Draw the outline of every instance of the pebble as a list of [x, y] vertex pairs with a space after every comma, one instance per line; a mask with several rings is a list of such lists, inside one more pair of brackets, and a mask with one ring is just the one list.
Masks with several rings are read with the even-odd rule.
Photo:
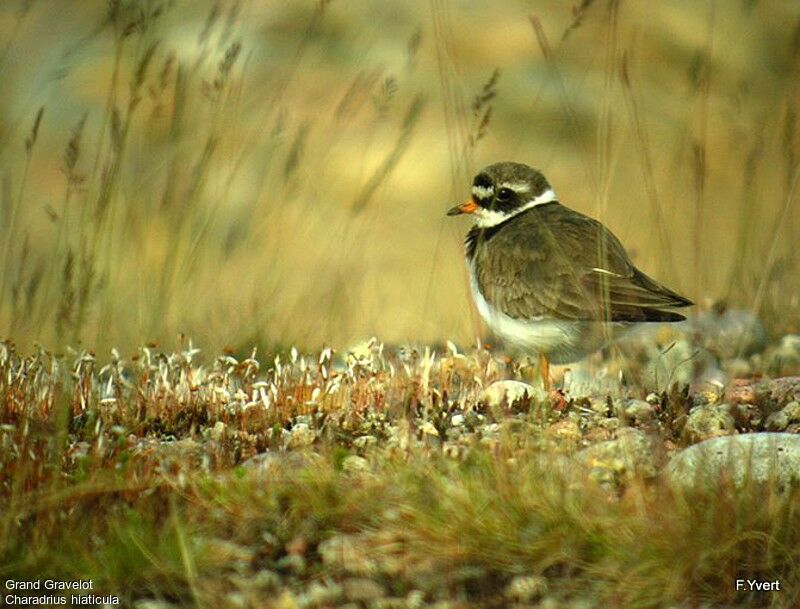
[[489, 406], [496, 407], [503, 405], [510, 406], [515, 402], [526, 397], [532, 400], [543, 400], [547, 397], [544, 391], [535, 389], [532, 385], [519, 381], [511, 380], [501, 380], [493, 383], [486, 388], [482, 393], [480, 399], [488, 404]]
[[590, 477], [601, 483], [615, 482], [619, 476], [625, 476], [640, 475], [646, 478], [656, 477], [656, 466], [650, 440], [646, 434], [640, 430], [633, 428], [623, 428], [618, 431], [616, 438], [593, 445], [581, 451], [581, 455], [585, 464], [590, 467]]
[[298, 604], [302, 607], [323, 607], [336, 605], [343, 595], [343, 586], [335, 582], [328, 582], [324, 583], [316, 582], [312, 582], [298, 598]]
[[630, 400], [625, 407], [625, 416], [639, 424], [647, 423], [651, 421], [655, 418], [656, 414], [654, 407], [648, 402], [641, 400]]
[[768, 416], [765, 422], [765, 428], [769, 431], [785, 431], [790, 425], [800, 423], [800, 402], [796, 401], [792, 401], [780, 410]]
[[357, 437], [353, 440], [353, 444], [356, 448], [363, 449], [370, 446], [376, 445], [378, 441], [377, 437], [370, 435], [366, 435]]
[[280, 586], [281, 580], [280, 576], [275, 572], [268, 569], [262, 569], [252, 576], [251, 581], [254, 586], [269, 590], [275, 590]]
[[344, 596], [347, 600], [355, 602], [370, 602], [385, 596], [385, 592], [384, 587], [372, 580], [367, 578], [351, 578], [344, 581], [343, 586], [343, 590]]
[[781, 489], [795, 483], [800, 483], [800, 435], [785, 433], [766, 433], [762, 432], [714, 438], [691, 446], [676, 454], [670, 462], [667, 468], [668, 477], [679, 486], [694, 486], [699, 483], [716, 483], [728, 477], [739, 487], [743, 485], [749, 480], [762, 483], [774, 480]]
[[365, 458], [355, 455], [350, 455], [345, 457], [342, 463], [342, 469], [345, 473], [352, 474], [356, 474], [368, 472], [370, 471], [370, 467], [369, 462]]
[[788, 376], [760, 382], [756, 384], [754, 388], [758, 401], [756, 402], [764, 411], [769, 413], [782, 408], [789, 403], [793, 401], [800, 401], [800, 376]]
[[300, 575], [305, 573], [307, 565], [304, 556], [297, 554], [287, 554], [278, 560], [275, 565], [278, 570], [284, 572], [291, 572]]
[[505, 595], [508, 599], [524, 602], [529, 602], [547, 593], [548, 589], [547, 579], [541, 576], [529, 575], [519, 575], [512, 578], [505, 589]]
[[730, 412], [730, 404], [709, 404], [695, 407], [690, 411], [683, 431], [684, 435], [689, 442], [694, 443], [720, 436], [735, 434], [735, 421]]
[[335, 572], [343, 572], [353, 574], [369, 574], [378, 571], [378, 566], [368, 549], [359, 539], [350, 535], [338, 534], [321, 542], [318, 546], [317, 551], [325, 567]]
[[316, 433], [311, 429], [307, 423], [296, 423], [285, 438], [285, 445], [287, 449], [295, 449], [308, 447], [316, 440]]
[[555, 439], [569, 443], [577, 444], [582, 438], [580, 427], [576, 422], [570, 419], [564, 419], [566, 420], [559, 421], [551, 425], [547, 428], [547, 435]]
[[226, 429], [226, 424], [222, 421], [217, 421], [214, 425], [210, 432], [210, 435], [213, 440], [219, 441], [224, 436]]
[[312, 452], [279, 453], [266, 451], [268, 452], [259, 453], [251, 457], [242, 463], [242, 467], [259, 474], [268, 475], [272, 475], [282, 471], [293, 470], [298, 470], [321, 461], [322, 457]]
[[272, 609], [299, 609], [300, 606], [295, 595], [290, 590], [286, 589], [270, 604]]
[[756, 405], [746, 403], [731, 404], [730, 412], [734, 419], [735, 423], [737, 429], [751, 431], [759, 429], [763, 419], [763, 415], [760, 409]]

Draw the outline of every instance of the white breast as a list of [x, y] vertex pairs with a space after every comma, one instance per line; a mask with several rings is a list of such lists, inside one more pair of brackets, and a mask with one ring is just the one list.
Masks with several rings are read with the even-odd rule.
[[612, 334], [618, 324], [588, 321], [573, 322], [539, 316], [525, 319], [515, 319], [500, 311], [487, 302], [479, 290], [473, 266], [469, 264], [471, 292], [480, 315], [492, 331], [505, 341], [525, 351], [546, 354], [553, 363], [565, 363], [577, 360], [607, 344], [613, 338]]

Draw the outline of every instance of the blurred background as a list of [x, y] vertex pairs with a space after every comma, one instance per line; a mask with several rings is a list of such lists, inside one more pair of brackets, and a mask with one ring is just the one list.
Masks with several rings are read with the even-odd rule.
[[469, 296], [461, 245], [469, 220], [444, 217], [445, 209], [467, 198], [471, 177], [484, 165], [501, 160], [522, 161], [543, 170], [563, 202], [606, 223], [621, 238], [639, 268], [706, 307], [717, 301], [756, 311], [776, 335], [800, 327], [799, 184], [800, 2], [778, 1], [441, 0], [426, 2], [342, 0], [284, 2], [169, 0], [3, 0], [0, 7], [0, 333], [26, 348], [38, 341], [51, 348], [131, 349], [150, 340], [173, 346], [181, 332], [206, 349], [343, 346], [375, 334], [387, 343], [455, 341], [470, 345], [481, 330]]

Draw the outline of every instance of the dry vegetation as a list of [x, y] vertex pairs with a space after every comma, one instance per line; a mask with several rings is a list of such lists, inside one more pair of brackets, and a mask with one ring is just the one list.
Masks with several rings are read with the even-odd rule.
[[[798, 206], [800, 13], [794, 3], [586, 1], [430, 3], [93, 0], [60, 11], [58, 2], [16, 0], [0, 3], [0, 331], [0, 463], [0, 579], [91, 578], [97, 590], [139, 607], [569, 607], [795, 607], [800, 605], [800, 490], [729, 483], [677, 491], [661, 472], [678, 450], [712, 435], [800, 429], [788, 409], [800, 399], [800, 382], [776, 399], [770, 379], [800, 373], [800, 258], [791, 236], [800, 233]], [[694, 327], [639, 338], [623, 350], [596, 356], [570, 392], [496, 402], [483, 393], [497, 379], [530, 379], [526, 363], [480, 348], [460, 354], [454, 344], [473, 344], [480, 327], [469, 305], [460, 244], [465, 227], [444, 217], [478, 167], [503, 158], [541, 167], [565, 202], [606, 222], [629, 248], [637, 265], [701, 304], [727, 301], [734, 316], [705, 311]], [[785, 592], [766, 596], [735, 592], [735, 578], [780, 579]], [[689, 412], [722, 413], [718, 428], [691, 427]], [[645, 448], [635, 455], [596, 452], [630, 443]], [[432, 345], [400, 348], [356, 341], [376, 333], [390, 345]], [[755, 320], [756, 339], [742, 331], [736, 319]]]
[[[668, 454], [692, 439], [686, 431], [691, 395], [676, 389], [655, 397], [652, 417], [625, 416], [630, 390], [617, 397], [522, 398], [511, 403], [489, 403], [479, 390], [500, 377], [520, 374], [486, 351], [440, 355], [410, 351], [389, 355], [375, 341], [341, 359], [329, 350], [309, 358], [293, 353], [287, 363], [277, 359], [265, 370], [254, 356], [239, 361], [228, 355], [201, 366], [194, 348], [167, 355], [145, 347], [133, 362], [115, 358], [101, 366], [90, 352], [60, 358], [42, 350], [24, 359], [7, 343], [0, 350], [2, 536], [0, 573], [4, 579], [27, 580], [55, 574], [62, 579], [91, 578], [97, 594], [117, 594], [126, 606], [157, 599], [178, 605], [305, 607], [347, 606], [402, 607], [440, 606], [649, 607], [717, 605], [792, 607], [799, 601], [800, 489], [721, 484], [681, 491], [657, 473]], [[784, 592], [768, 596], [736, 592], [731, 583], [738, 578], [780, 581]], [[645, 439], [648, 457], [592, 452], [633, 436]], [[737, 422], [742, 432], [757, 430], [762, 424]]]
[[442, 214], [463, 196], [476, 169], [499, 159], [522, 160], [542, 169], [565, 202], [606, 222], [628, 246], [639, 266], [703, 305], [719, 298], [758, 312], [776, 335], [798, 326], [798, 259], [789, 237], [800, 232], [797, 198], [798, 13], [791, 3], [741, 2], [725, 7], [712, 3], [582, 2], [574, 14], [561, 2], [541, 2], [532, 9], [511, 0], [459, 8], [446, 3], [286, 3], [276, 7], [254, 2], [87, 2], [64, 16], [51, 3], [14, 0], [0, 7], [0, 227], [0, 252], [3, 276], [0, 316], [4, 333], [20, 343], [130, 350], [148, 340], [173, 345], [179, 332], [194, 337], [205, 349], [345, 345], [376, 333], [393, 344], [411, 341], [473, 343], [478, 326], [468, 306], [460, 242], [466, 227]]

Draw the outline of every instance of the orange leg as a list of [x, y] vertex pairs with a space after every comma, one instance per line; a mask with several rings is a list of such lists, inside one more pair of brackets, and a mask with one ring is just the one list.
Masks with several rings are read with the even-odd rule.
[[539, 353], [539, 369], [545, 391], [550, 391], [551, 387], [550, 370], [550, 365], [549, 361], [547, 357], [544, 353]]

